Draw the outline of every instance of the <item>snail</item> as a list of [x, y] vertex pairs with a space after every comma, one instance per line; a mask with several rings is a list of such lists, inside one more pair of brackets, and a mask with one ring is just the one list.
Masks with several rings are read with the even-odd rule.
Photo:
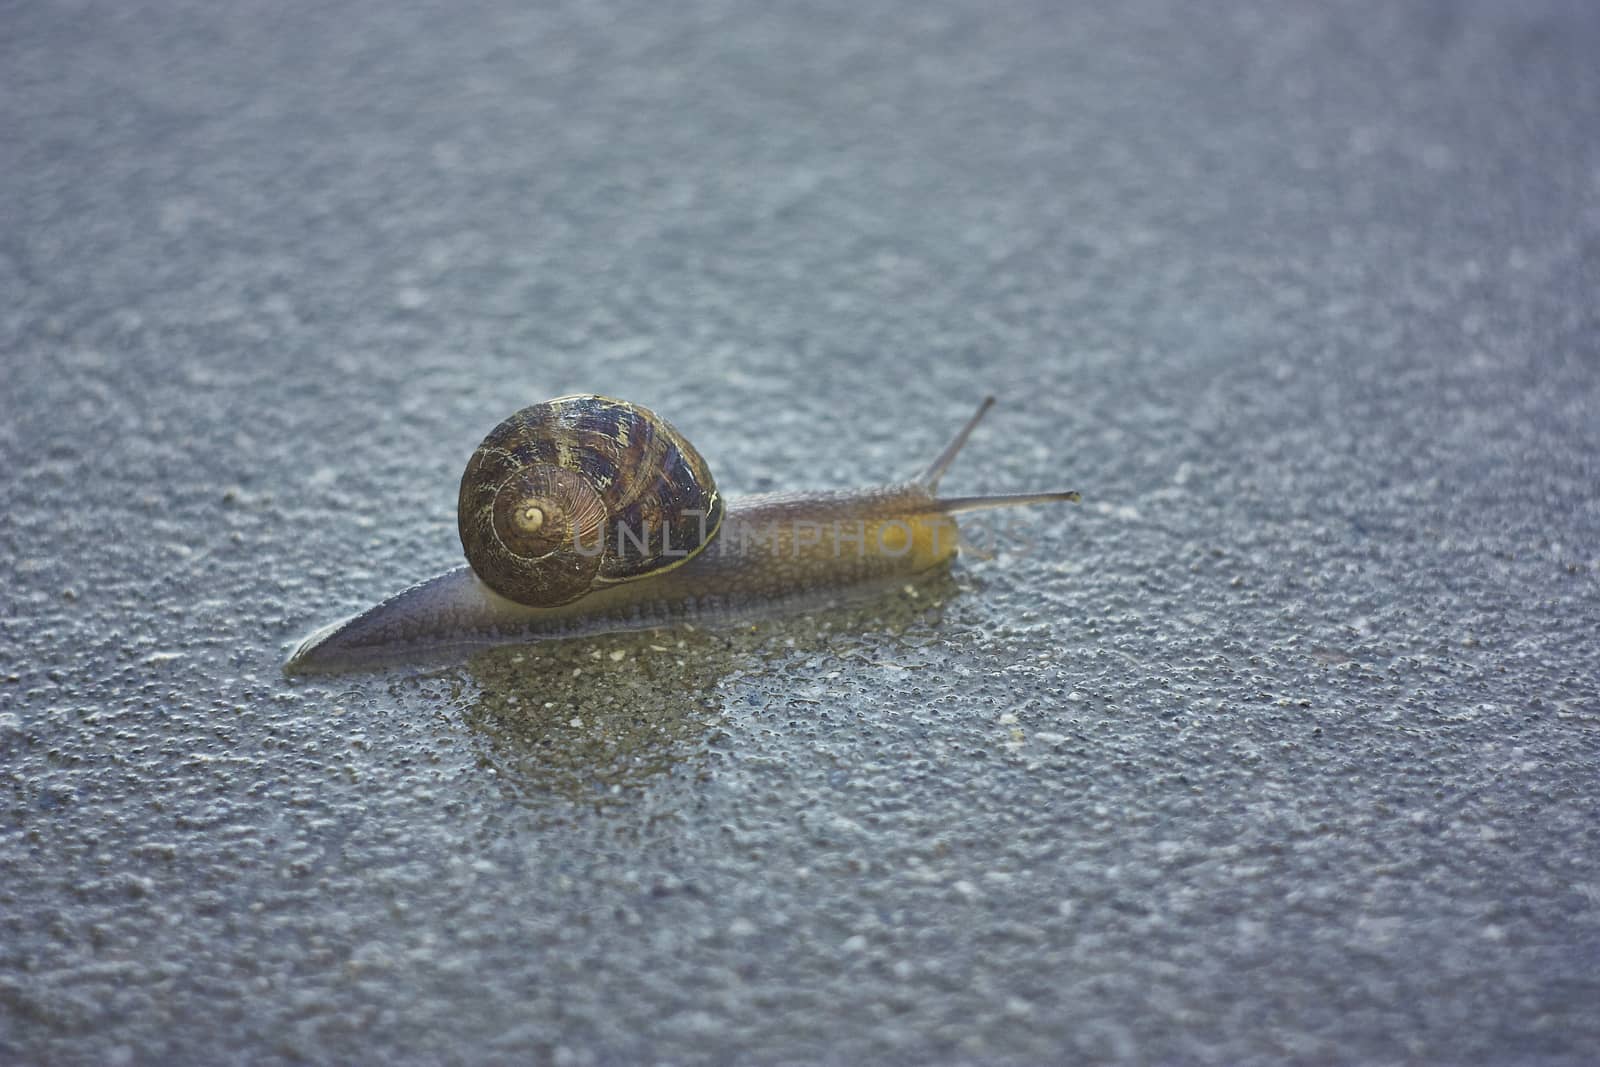
[[340, 669], [408, 657], [424, 649], [579, 635], [757, 615], [823, 604], [845, 594], [898, 585], [947, 565], [957, 555], [959, 536], [954, 515], [975, 510], [1078, 500], [1076, 491], [939, 498], [938, 482], [994, 401], [989, 396], [936, 460], [910, 481], [843, 491], [764, 493], [725, 504], [704, 459], [670, 423], [643, 406], [598, 395], [572, 395], [523, 408], [498, 425], [475, 450], [461, 479], [457, 524], [468, 563], [413, 586], [356, 616], [326, 627], [301, 642], [284, 667], [287, 672]]

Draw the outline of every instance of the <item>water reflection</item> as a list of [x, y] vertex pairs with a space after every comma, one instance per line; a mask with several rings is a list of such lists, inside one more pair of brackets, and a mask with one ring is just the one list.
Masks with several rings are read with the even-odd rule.
[[493, 770], [506, 788], [525, 804], [559, 798], [577, 805], [603, 807], [634, 802], [645, 789], [670, 781], [693, 783], [711, 774], [711, 751], [719, 739], [739, 730], [727, 712], [754, 679], [763, 695], [819, 653], [846, 663], [873, 649], [937, 639], [936, 629], [946, 601], [958, 588], [947, 574], [918, 586], [914, 594], [901, 590], [864, 604], [725, 628], [681, 628], [498, 647], [474, 655], [465, 666], [446, 673], [484, 767]]
[[480, 764], [494, 768], [508, 787], [530, 799], [554, 794], [576, 803], [606, 804], [626, 799], [654, 778], [680, 767], [692, 770], [697, 759], [703, 762], [706, 740], [722, 716], [717, 684], [737, 671], [745, 654], [736, 635], [686, 630], [613, 635], [490, 649], [474, 656], [465, 667], [477, 694], [463, 706], [463, 717], [480, 745]]

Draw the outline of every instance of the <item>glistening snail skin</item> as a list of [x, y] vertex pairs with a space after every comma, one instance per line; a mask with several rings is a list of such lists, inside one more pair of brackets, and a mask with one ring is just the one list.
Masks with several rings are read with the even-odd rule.
[[[670, 425], [644, 408], [599, 396], [575, 396], [528, 408], [502, 423], [476, 451], [463, 479], [461, 531], [470, 564], [437, 576], [307, 638], [286, 663], [286, 671], [333, 670], [402, 659], [422, 649], [649, 628], [684, 621], [722, 620], [791, 610], [896, 584], [947, 564], [956, 555], [959, 535], [953, 515], [966, 511], [1079, 499], [1075, 491], [937, 499], [938, 482], [994, 399], [989, 398], [927, 471], [908, 483], [845, 491], [766, 493], [723, 505], [705, 463]], [[670, 478], [639, 476], [650, 469], [672, 472]], [[604, 517], [594, 514], [595, 499], [607, 502]], [[646, 537], [628, 539], [629, 522]], [[549, 528], [579, 532], [551, 538]]]

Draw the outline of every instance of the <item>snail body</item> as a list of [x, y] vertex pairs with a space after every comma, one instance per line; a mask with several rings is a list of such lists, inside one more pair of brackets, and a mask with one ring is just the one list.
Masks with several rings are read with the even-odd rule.
[[[469, 563], [414, 586], [366, 611], [308, 636], [285, 664], [288, 671], [339, 669], [406, 657], [419, 649], [559, 637], [766, 615], [894, 586], [946, 566], [958, 553], [959, 533], [954, 516], [964, 511], [1078, 499], [1073, 492], [938, 498], [937, 482], [993, 401], [990, 397], [934, 463], [912, 481], [854, 490], [757, 494], [724, 504], [705, 463], [667, 422], [636, 405], [597, 396], [578, 396], [526, 408], [497, 427], [475, 453], [463, 478], [459, 522]], [[574, 485], [573, 471], [590, 480], [587, 486]]]

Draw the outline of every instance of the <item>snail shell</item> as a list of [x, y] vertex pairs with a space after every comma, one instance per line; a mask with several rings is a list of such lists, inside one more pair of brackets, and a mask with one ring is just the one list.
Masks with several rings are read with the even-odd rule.
[[701, 552], [717, 533], [723, 517], [723, 503], [706, 462], [670, 423], [640, 405], [596, 395], [573, 395], [525, 407], [498, 425], [475, 450], [461, 481], [458, 512], [460, 538], [472, 571], [497, 594], [527, 606], [555, 606], [575, 601], [597, 587], [634, 580], [678, 566]]

